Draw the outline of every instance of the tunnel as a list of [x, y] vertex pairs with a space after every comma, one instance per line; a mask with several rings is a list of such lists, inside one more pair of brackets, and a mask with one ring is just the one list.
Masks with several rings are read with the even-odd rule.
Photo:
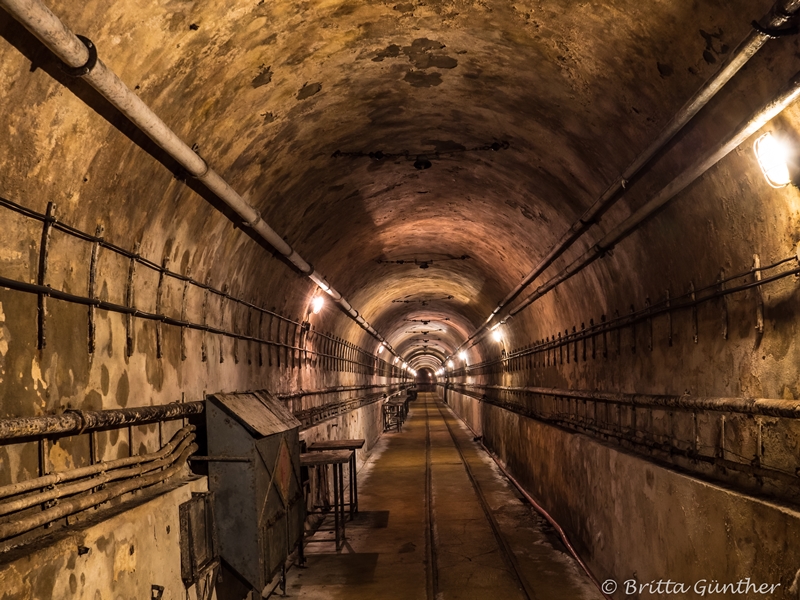
[[0, 0], [0, 597], [7, 599], [132, 599], [253, 600], [266, 597], [426, 599], [800, 598], [800, 50], [797, 0], [663, 1], [331, 0], [158, 0]]

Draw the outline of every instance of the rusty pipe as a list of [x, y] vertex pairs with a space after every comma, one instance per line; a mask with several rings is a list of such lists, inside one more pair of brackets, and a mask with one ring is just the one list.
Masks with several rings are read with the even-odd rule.
[[178, 431], [168, 443], [155, 453], [132, 456], [100, 463], [63, 472], [59, 472], [5, 486], [0, 489], [0, 498], [21, 494], [35, 489], [39, 489], [60, 483], [94, 475], [107, 471], [141, 463], [152, 460], [157, 460], [172, 452], [179, 443], [195, 429], [194, 425], [189, 425]]
[[127, 493], [164, 482], [174, 477], [185, 467], [188, 457], [198, 449], [197, 444], [191, 444], [183, 450], [175, 462], [164, 470], [139, 477], [107, 487], [103, 490], [83, 495], [64, 501], [53, 507], [36, 514], [10, 522], [0, 523], [0, 540], [5, 540], [17, 536], [54, 521], [103, 503]]
[[686, 395], [662, 395], [575, 390], [529, 386], [521, 387], [459, 383], [449, 383], [452, 389], [462, 388], [501, 391], [603, 402], [622, 405], [670, 410], [728, 412], [752, 415], [792, 419], [800, 419], [800, 405], [797, 401], [765, 398], [705, 397]]
[[0, 5], [14, 18], [36, 37], [68, 67], [83, 70], [79, 75], [148, 137], [233, 211], [244, 224], [331, 297], [350, 318], [371, 335], [388, 346], [386, 341], [339, 293], [262, 218], [261, 214], [238, 193], [195, 152], [109, 68], [98, 58], [95, 46], [78, 38], [45, 4], [38, 0], [0, 0]]
[[60, 415], [0, 419], [0, 441], [31, 437], [74, 434], [123, 425], [135, 425], [182, 418], [202, 413], [204, 409], [204, 401], [186, 403], [176, 403], [164, 405], [94, 411], [71, 410]]
[[23, 510], [30, 507], [61, 498], [78, 494], [105, 485], [109, 482], [121, 479], [138, 477], [155, 470], [167, 467], [173, 463], [180, 454], [195, 438], [195, 434], [190, 434], [181, 440], [174, 451], [159, 459], [144, 461], [140, 464], [126, 469], [110, 470], [103, 471], [96, 477], [59, 487], [54, 487], [45, 491], [14, 500], [0, 503], [0, 516]]

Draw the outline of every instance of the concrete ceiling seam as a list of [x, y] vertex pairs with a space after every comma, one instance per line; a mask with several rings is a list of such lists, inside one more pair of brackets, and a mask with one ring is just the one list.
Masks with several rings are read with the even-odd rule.
[[670, 142], [767, 42], [780, 36], [781, 29], [795, 19], [800, 8], [800, 0], [778, 0], [764, 17], [758, 22], [754, 21], [752, 29], [723, 62], [717, 72], [710, 77], [670, 120], [653, 141], [559, 239], [539, 262], [514, 289], [509, 292], [480, 326], [460, 345], [459, 349], [485, 332], [492, 321], [507, 305], [515, 300], [523, 291], [584, 234], [600, 221], [603, 215], [624, 196], [631, 184], [638, 180]]
[[38, 0], [0, 0], [0, 5], [57, 56], [68, 68], [70, 73], [83, 78], [98, 92], [146, 135], [236, 213], [243, 223], [331, 297], [347, 316], [384, 345], [394, 355], [400, 357], [383, 336], [376, 331], [344, 297], [335, 289], [266, 222], [259, 213], [218, 174], [128, 87], [122, 80], [97, 57], [96, 49], [90, 40], [76, 36], [60, 19]]
[[[726, 139], [680, 174], [653, 196], [634, 213], [613, 227], [601, 240], [538, 288], [507, 314], [493, 329], [504, 324], [547, 293], [576, 274], [613, 249], [614, 246], [628, 236], [690, 185], [800, 97], [800, 72], [798, 72], [777, 96], [764, 105], [732, 132]], [[476, 344], [482, 337], [473, 336], [472, 345]]]

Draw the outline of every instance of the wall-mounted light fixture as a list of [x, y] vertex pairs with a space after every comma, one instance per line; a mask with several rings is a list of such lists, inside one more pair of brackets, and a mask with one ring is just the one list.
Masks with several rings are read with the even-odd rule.
[[323, 307], [325, 302], [324, 296], [317, 296], [312, 299], [311, 308], [313, 314], [319, 314]]
[[466, 351], [462, 350], [458, 355], [461, 361], [466, 362], [467, 358], [467, 354]]
[[503, 338], [502, 331], [498, 328], [494, 328], [492, 332], [492, 337], [495, 341], [499, 343], [502, 342]]
[[448, 359], [447, 366], [449, 369], [453, 369], [454, 367], [455, 366], [453, 361]]
[[788, 165], [788, 160], [791, 154], [790, 150], [786, 143], [775, 137], [772, 133], [768, 132], [758, 138], [754, 144], [754, 150], [760, 167], [769, 185], [776, 188], [786, 187], [792, 180]]
[[378, 354], [382, 353], [384, 349], [385, 345], [384, 343], [381, 343], [378, 348], [377, 351]]
[[404, 369], [406, 369], [408, 365], [407, 364], [406, 362], [403, 362], [401, 366]]

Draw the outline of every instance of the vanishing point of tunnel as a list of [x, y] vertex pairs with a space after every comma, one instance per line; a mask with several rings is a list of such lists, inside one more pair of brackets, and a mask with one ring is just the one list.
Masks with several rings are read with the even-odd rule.
[[800, 599], [800, 0], [512, 0], [0, 0], [0, 600], [253, 600], [272, 597], [344, 600]]

